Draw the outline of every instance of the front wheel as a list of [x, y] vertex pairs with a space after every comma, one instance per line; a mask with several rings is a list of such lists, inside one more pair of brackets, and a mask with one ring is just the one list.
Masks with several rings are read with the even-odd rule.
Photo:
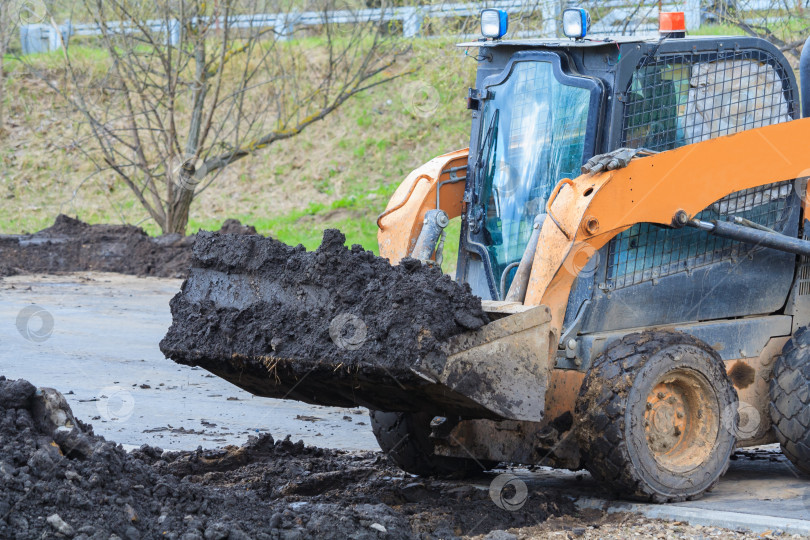
[[677, 332], [651, 331], [628, 335], [610, 347], [595, 360], [585, 379], [576, 406], [577, 434], [587, 469], [598, 479], [623, 497], [658, 502], [671, 502], [697, 498], [714, 485], [725, 471], [736, 441], [734, 436], [737, 420], [737, 396], [720, 356], [706, 344], [689, 335]]
[[433, 453], [433, 441], [430, 438], [430, 423], [434, 416], [426, 413], [411, 413], [370, 411], [371, 426], [374, 434], [382, 450], [398, 467], [406, 472], [422, 476], [443, 476], [464, 477], [476, 475], [497, 464], [488, 461], [440, 456]]

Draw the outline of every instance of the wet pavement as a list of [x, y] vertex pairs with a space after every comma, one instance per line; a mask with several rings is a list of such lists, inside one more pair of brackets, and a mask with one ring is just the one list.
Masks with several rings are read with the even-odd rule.
[[278, 439], [286, 436], [313, 445], [351, 450], [378, 450], [365, 410], [320, 407], [289, 400], [258, 398], [198, 368], [179, 365], [165, 358], [157, 346], [172, 321], [168, 303], [183, 282], [177, 279], [143, 278], [110, 273], [85, 273], [56, 276], [16, 276], [0, 279], [0, 373], [9, 378], [25, 378], [40, 387], [55, 387], [64, 393], [77, 416], [93, 424], [96, 433], [126, 445], [139, 446], [146, 443], [168, 449], [189, 449], [245, 443], [249, 434], [268, 432]]

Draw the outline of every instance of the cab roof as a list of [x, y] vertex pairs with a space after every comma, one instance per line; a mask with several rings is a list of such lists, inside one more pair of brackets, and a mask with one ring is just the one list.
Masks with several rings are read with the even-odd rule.
[[[483, 38], [479, 40], [457, 43], [456, 47], [485, 47], [489, 48], [502, 47], [535, 48], [586, 48], [603, 46], [607, 44], [658, 43], [659, 38], [652, 36], [618, 36], [614, 37], [599, 37], [576, 40], [568, 38], [549, 38], [490, 40]], [[680, 38], [669, 38], [665, 41], [687, 40], [720, 41], [727, 39], [741, 38], [745, 36], [688, 36]]]

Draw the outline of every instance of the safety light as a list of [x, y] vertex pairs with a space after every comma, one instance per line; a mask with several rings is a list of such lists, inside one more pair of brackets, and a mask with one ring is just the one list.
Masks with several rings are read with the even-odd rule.
[[563, 11], [563, 32], [566, 37], [577, 39], [582, 39], [587, 35], [588, 29], [591, 21], [589, 13], [585, 8], [570, 8]]
[[481, 32], [484, 37], [494, 39], [498, 39], [506, 34], [508, 27], [508, 15], [506, 11], [494, 9], [484, 9], [481, 13]]
[[669, 37], [685, 37], [686, 31], [685, 16], [685, 12], [659, 12], [659, 34], [668, 36]]

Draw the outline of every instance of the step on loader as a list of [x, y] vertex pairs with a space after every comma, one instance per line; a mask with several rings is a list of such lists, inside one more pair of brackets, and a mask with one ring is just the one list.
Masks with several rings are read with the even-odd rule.
[[[360, 320], [347, 335], [331, 335], [336, 353], [319, 349], [318, 358], [277, 357], [270, 342], [258, 372], [236, 353], [201, 362], [204, 355], [169, 347], [164, 349], [171, 358], [200, 365], [259, 395], [294, 398], [325, 405], [367, 405], [380, 446], [403, 470], [420, 475], [467, 474], [504, 462], [585, 469], [623, 497], [660, 502], [699, 498], [720, 479], [735, 448], [777, 442], [795, 467], [810, 475], [810, 243], [806, 238], [807, 179], [810, 174], [810, 120], [800, 117], [810, 111], [810, 47], [802, 55], [803, 108], [793, 68], [779, 50], [764, 40], [748, 37], [692, 37], [670, 26], [656, 40], [630, 37], [588, 39], [586, 15], [565, 16], [567, 39], [503, 40], [504, 16], [484, 13], [484, 40], [464, 43], [478, 63], [477, 79], [467, 98], [472, 125], [469, 148], [442, 155], [413, 171], [401, 184], [378, 221], [379, 254], [393, 264], [440, 263], [450, 220], [461, 218], [456, 280], [481, 299], [487, 319], [443, 339], [440, 353], [420, 357], [421, 346], [395, 352], [409, 378], [402, 383], [386, 375], [394, 364], [381, 364], [374, 382], [341, 370], [340, 352], [382, 344]], [[267, 284], [260, 268], [216, 267], [199, 258], [180, 296], [207, 310], [188, 309], [205, 330], [224, 325], [215, 317], [218, 309], [240, 309], [260, 297], [291, 305], [305, 297], [308, 311], [323, 311], [333, 300], [329, 294], [313, 293], [319, 283]], [[292, 368], [295, 364], [317, 366], [317, 386]], [[239, 317], [228, 322], [238, 346]], [[302, 324], [301, 335], [324, 331]], [[285, 265], [270, 256], [262, 265]], [[417, 339], [432, 337], [424, 327]], [[360, 285], [355, 296], [370, 294]]]

